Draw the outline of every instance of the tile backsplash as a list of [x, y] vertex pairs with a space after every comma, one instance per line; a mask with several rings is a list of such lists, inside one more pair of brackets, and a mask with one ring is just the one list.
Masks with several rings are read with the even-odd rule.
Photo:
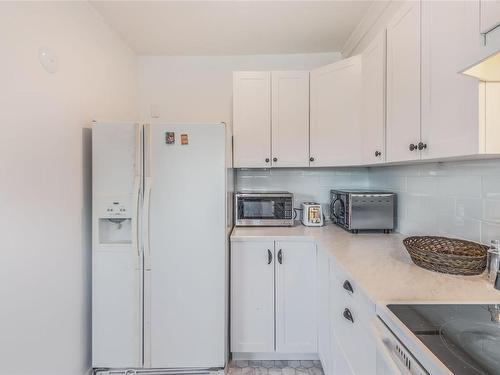
[[291, 191], [294, 195], [294, 206], [299, 209], [301, 203], [307, 201], [314, 201], [322, 204], [325, 218], [329, 219], [329, 193], [330, 189], [343, 188], [367, 188], [369, 183], [368, 180], [368, 168], [306, 168], [302, 169], [298, 168], [281, 168], [279, 169], [239, 169], [236, 173], [236, 190], [273, 191]]
[[500, 160], [475, 160], [477, 161], [428, 163], [408, 166], [380, 166], [368, 168], [337, 168], [241, 169], [236, 171], [236, 190], [286, 190], [295, 194], [295, 207], [300, 207], [300, 203], [307, 201], [315, 201], [323, 204], [325, 215], [328, 219], [329, 190], [333, 188], [368, 188], [390, 190], [398, 193], [397, 231], [406, 234], [441, 235], [462, 238], [487, 244], [493, 239], [500, 239]]
[[439, 235], [463, 238], [488, 244], [491, 239], [500, 239], [500, 160], [476, 160], [478, 161], [456, 162], [430, 163], [407, 166], [385, 166], [369, 168], [368, 179], [370, 188], [392, 190], [398, 194], [398, 224], [397, 231], [406, 234], [416, 234]]
[[329, 190], [335, 188], [368, 188], [390, 190], [398, 194], [398, 206], [397, 231], [406, 234], [416, 234], [439, 235], [462, 238], [487, 244], [493, 239], [500, 239], [500, 159], [459, 162], [446, 162], [399, 166], [380, 166], [368, 168], [310, 168], [270, 169], [241, 169], [236, 172], [236, 190], [286, 190], [295, 194], [295, 208], [305, 201], [315, 201], [323, 204], [325, 215], [328, 219]]

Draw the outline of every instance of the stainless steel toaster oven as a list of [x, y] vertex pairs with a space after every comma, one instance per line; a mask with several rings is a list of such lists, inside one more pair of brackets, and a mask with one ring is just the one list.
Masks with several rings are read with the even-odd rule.
[[359, 230], [383, 230], [386, 234], [395, 228], [396, 194], [389, 192], [354, 190], [330, 190], [330, 218], [332, 222], [345, 229], [357, 234]]
[[294, 222], [293, 215], [293, 194], [288, 192], [237, 192], [235, 195], [235, 226], [293, 226]]

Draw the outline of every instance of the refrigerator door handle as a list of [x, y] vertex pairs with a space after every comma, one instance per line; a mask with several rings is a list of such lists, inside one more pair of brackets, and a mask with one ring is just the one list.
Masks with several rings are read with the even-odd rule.
[[151, 177], [146, 177], [145, 180], [144, 203], [144, 230], [143, 234], [144, 242], [144, 253], [145, 269], [150, 270], [151, 268], [150, 255], [151, 257], [150, 239], [150, 209], [151, 187]]
[[133, 200], [135, 203], [133, 217], [136, 221], [135, 225], [135, 229], [133, 232], [133, 244], [137, 253], [140, 258], [141, 254], [141, 246], [139, 237], [140, 225], [140, 198], [141, 194], [140, 181], [140, 176], [134, 176], [133, 195]]

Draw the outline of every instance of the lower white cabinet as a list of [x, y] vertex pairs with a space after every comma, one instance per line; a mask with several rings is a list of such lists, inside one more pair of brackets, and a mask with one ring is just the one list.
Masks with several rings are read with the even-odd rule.
[[[325, 372], [325, 374], [330, 375], [354, 375], [354, 374], [344, 353], [341, 345], [334, 336], [332, 338], [332, 359], [333, 367], [331, 372]], [[362, 375], [374, 374], [376, 371], [372, 371]]]
[[351, 278], [328, 252], [316, 248], [316, 243], [309, 241], [252, 240], [231, 241], [231, 296], [230, 306], [231, 352], [257, 358], [261, 355], [266, 358], [273, 354], [278, 358], [289, 355], [292, 360], [295, 354], [313, 355], [318, 354], [326, 375], [359, 375], [374, 374], [376, 366], [376, 349], [371, 327], [376, 315], [375, 306]]
[[310, 241], [233, 241], [231, 251], [231, 352], [244, 353], [317, 353], [316, 294], [316, 245]]
[[331, 337], [333, 344], [332, 360], [334, 364], [333, 374], [337, 375], [350, 374], [362, 375], [375, 373], [376, 363], [376, 349], [371, 327], [376, 315], [375, 305], [366, 297], [356, 284], [335, 262], [330, 262], [330, 271], [331, 290], [330, 299]]
[[274, 351], [274, 262], [274, 241], [260, 241], [258, 242], [233, 242], [231, 252], [231, 352], [269, 352]]
[[330, 316], [330, 280], [329, 259], [325, 251], [318, 250], [318, 263], [317, 267], [318, 271], [318, 349], [318, 356], [322, 363], [323, 369], [325, 374], [328, 375], [333, 372], [333, 367], [332, 348]]
[[317, 353], [316, 297], [317, 288], [316, 279], [316, 245], [312, 242], [275, 241], [275, 248], [276, 312], [276, 351], [284, 353]]

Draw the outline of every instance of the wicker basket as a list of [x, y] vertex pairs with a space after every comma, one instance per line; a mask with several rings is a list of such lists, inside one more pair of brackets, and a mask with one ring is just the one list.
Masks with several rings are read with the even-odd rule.
[[485, 270], [487, 259], [487, 251], [488, 247], [473, 242], [456, 239], [442, 237], [428, 236], [414, 236], [406, 238], [403, 242], [414, 263], [423, 268], [437, 272], [459, 275], [479, 275]]

